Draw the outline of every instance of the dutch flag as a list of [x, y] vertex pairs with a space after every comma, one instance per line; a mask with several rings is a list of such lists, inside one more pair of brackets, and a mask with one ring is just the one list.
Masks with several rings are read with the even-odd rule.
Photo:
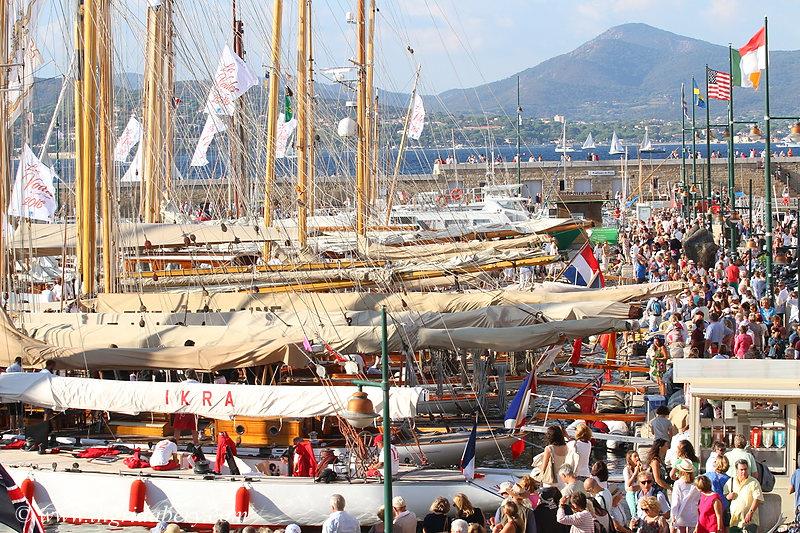
[[587, 242], [572, 260], [564, 271], [563, 276], [571, 284], [593, 288], [598, 288], [605, 287], [605, 282], [603, 274], [591, 248]]

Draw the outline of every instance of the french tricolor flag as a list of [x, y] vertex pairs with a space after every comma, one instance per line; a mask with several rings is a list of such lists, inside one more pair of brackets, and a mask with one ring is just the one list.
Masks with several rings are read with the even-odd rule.
[[563, 277], [567, 279], [569, 283], [586, 287], [597, 288], [605, 287], [605, 282], [603, 274], [591, 248], [587, 242], [579, 252], [572, 260], [563, 273]]
[[[504, 426], [509, 429], [516, 429], [522, 426], [525, 422], [525, 417], [528, 410], [531, 393], [536, 393], [536, 378], [533, 372], [530, 372], [518, 390], [507, 410], [505, 417]], [[520, 456], [525, 450], [525, 440], [519, 437], [511, 446], [512, 457], [515, 459]]]
[[474, 479], [476, 475], [475, 471], [476, 461], [477, 422], [477, 418], [471, 432], [462, 456], [460, 466], [465, 479], [470, 480]]

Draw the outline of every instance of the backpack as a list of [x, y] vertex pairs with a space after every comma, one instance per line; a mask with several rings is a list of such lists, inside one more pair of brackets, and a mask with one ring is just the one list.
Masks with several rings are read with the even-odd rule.
[[[599, 498], [592, 498], [594, 506], [594, 511], [595, 517], [594, 521], [595, 527], [595, 533], [616, 533], [616, 530], [613, 519], [610, 515], [609, 511], [606, 507], [605, 500], [601, 497]], [[603, 523], [599, 522], [598, 517], [601, 518], [608, 517], [608, 521], [609, 527], [607, 528]], [[598, 527], [600, 528], [600, 532], [598, 532]]]
[[766, 464], [757, 460], [756, 461], [757, 471], [761, 486], [762, 492], [770, 492], [773, 490], [775, 483], [775, 477]]
[[660, 301], [656, 300], [657, 301], [652, 302], [650, 310], [654, 316], [661, 316], [663, 311], [662, 305]]
[[593, 518], [593, 529], [594, 533], [610, 533], [606, 527], [595, 518], [594, 520]]

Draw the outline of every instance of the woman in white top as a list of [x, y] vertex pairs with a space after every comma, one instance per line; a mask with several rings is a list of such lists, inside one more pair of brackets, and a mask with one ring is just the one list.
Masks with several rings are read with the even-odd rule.
[[568, 445], [574, 452], [577, 456], [577, 463], [575, 466], [575, 472], [577, 477], [584, 480], [589, 477], [591, 473], [589, 465], [591, 456], [592, 444], [591, 445], [592, 431], [585, 423], [581, 423], [576, 426], [575, 440], [569, 442]]
[[623, 476], [626, 493], [626, 500], [632, 517], [637, 515], [637, 504], [636, 493], [639, 489], [638, 480], [638, 475], [643, 469], [638, 452], [634, 450], [629, 450], [625, 455], [626, 465], [623, 470]]
[[[544, 451], [542, 455], [541, 468], [543, 473], [546, 469], [551, 468], [556, 472], [565, 464], [569, 450], [564, 437], [564, 432], [560, 426], [553, 424], [547, 428], [544, 439], [546, 444]], [[558, 479], [558, 475], [556, 474], [557, 481], [555, 484], [560, 490], [565, 485]]]

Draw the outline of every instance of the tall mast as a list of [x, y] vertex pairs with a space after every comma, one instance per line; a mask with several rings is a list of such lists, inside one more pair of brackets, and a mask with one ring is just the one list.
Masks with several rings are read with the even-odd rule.
[[163, 26], [163, 65], [162, 104], [164, 112], [164, 132], [163, 143], [164, 147], [163, 188], [165, 197], [171, 196], [174, 161], [174, 121], [176, 101], [174, 87], [175, 68], [174, 47], [174, 32], [173, 13], [174, 7], [173, 0], [165, 0], [163, 7], [164, 11]]
[[[268, 114], [267, 125], [266, 152], [265, 188], [264, 207], [264, 225], [268, 234], [272, 221], [272, 195], [275, 178], [275, 163], [278, 109], [280, 72], [280, 52], [282, 21], [282, 8], [283, 0], [274, 0], [273, 9], [273, 17], [271, 63], [271, 69], [269, 75]], [[269, 260], [271, 253], [271, 243], [268, 239], [264, 244], [263, 257], [265, 262]]]
[[[245, 215], [246, 210], [245, 191], [246, 191], [244, 138], [243, 117], [244, 111], [242, 98], [237, 98], [234, 104], [235, 108], [232, 120], [233, 132], [230, 147], [230, 156], [231, 162], [228, 180], [229, 186], [232, 190], [233, 210], [237, 218]], [[244, 28], [243, 23], [237, 16], [237, 7], [236, 0], [232, 0], [232, 15], [234, 53], [243, 59], [245, 55], [243, 37]]]
[[80, 114], [76, 116], [76, 124], [80, 123], [80, 128], [76, 140], [76, 153], [80, 154], [76, 159], [76, 176], [79, 191], [77, 195], [76, 204], [78, 267], [82, 280], [81, 294], [90, 295], [95, 293], [96, 244], [96, 175], [95, 168], [97, 123], [96, 106], [97, 102], [96, 55], [97, 42], [96, 37], [97, 5], [99, 0], [83, 0], [79, 7], [78, 26], [79, 82], [79, 92], [76, 99], [80, 100]]
[[365, 128], [364, 132], [366, 149], [366, 160], [365, 165], [366, 171], [364, 186], [364, 195], [367, 206], [371, 206], [371, 200], [373, 196], [374, 180], [376, 173], [373, 167], [372, 152], [375, 118], [374, 63], [374, 51], [375, 19], [376, 9], [375, 0], [369, 0], [366, 42], [366, 61], [364, 66], [366, 79], [365, 110]]
[[307, 174], [307, 79], [306, 56], [307, 29], [306, 24], [307, 19], [306, 0], [298, 0], [297, 73], [297, 94], [296, 103], [298, 124], [296, 138], [297, 171], [298, 241], [300, 249], [305, 248], [307, 241], [307, 211], [308, 207]]
[[307, 0], [306, 7], [306, 19], [307, 51], [308, 61], [307, 68], [308, 82], [307, 91], [308, 95], [307, 106], [307, 158], [308, 162], [307, 169], [307, 178], [309, 191], [308, 196], [308, 208], [310, 216], [314, 216], [316, 197], [315, 170], [315, 142], [316, 138], [314, 120], [315, 111], [314, 64], [312, 26], [312, 0]]
[[392, 178], [387, 193], [386, 225], [390, 224], [390, 219], [396, 185], [398, 179], [402, 160], [407, 139], [407, 132], [413, 109], [420, 73], [420, 68], [418, 65], [409, 105], [405, 118], [399, 147]]
[[517, 185], [521, 185], [521, 140], [520, 129], [522, 125], [522, 110], [520, 98], [520, 79], [517, 75], [517, 123], [516, 132], [517, 136], [516, 141], [516, 150], [517, 154], [516, 161]]
[[110, 8], [110, 0], [98, 0], [98, 21], [100, 25], [98, 48], [98, 55], [100, 91], [100, 132], [99, 130], [101, 196], [100, 200], [101, 216], [101, 228], [103, 255], [103, 290], [107, 293], [114, 292], [116, 275], [115, 268], [115, 255], [112, 242], [111, 231], [113, 220], [114, 193], [115, 189], [112, 138], [114, 124], [113, 105], [112, 56], [112, 46]]
[[[8, 69], [4, 67], [0, 69], [0, 220], [6, 220], [6, 214], [8, 202], [8, 178], [10, 174], [10, 155], [9, 144], [7, 90], [8, 86]], [[0, 1], [0, 62], [5, 62], [9, 57], [8, 38], [8, 25], [10, 2]], [[7, 268], [6, 251], [6, 237], [5, 232], [6, 224], [0, 224], [0, 293], [5, 293]]]
[[368, 177], [366, 132], [367, 128], [366, 119], [367, 96], [366, 89], [366, 74], [365, 70], [366, 60], [365, 0], [357, 0], [357, 56], [356, 61], [358, 69], [357, 114], [357, 158], [356, 169], [357, 173], [356, 188], [356, 230], [359, 235], [366, 235], [367, 228], [366, 191]]
[[144, 145], [143, 160], [143, 200], [144, 221], [148, 223], [160, 222], [160, 208], [159, 185], [162, 181], [163, 161], [161, 156], [164, 138], [162, 124], [162, 99], [160, 95], [163, 53], [162, 40], [165, 6], [150, 4], [147, 9], [147, 33], [145, 73], [144, 110], [145, 133], [142, 141]]

